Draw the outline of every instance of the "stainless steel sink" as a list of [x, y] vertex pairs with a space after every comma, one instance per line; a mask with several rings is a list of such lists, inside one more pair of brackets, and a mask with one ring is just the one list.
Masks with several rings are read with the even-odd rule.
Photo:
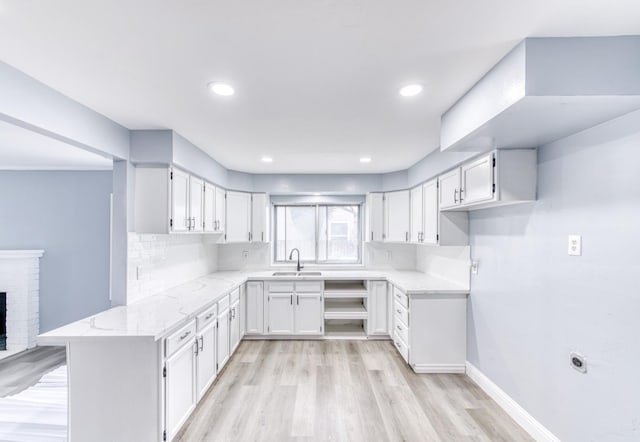
[[320, 276], [323, 274], [320, 272], [316, 272], [311, 271], [307, 272], [274, 272], [271, 276], [277, 277], [281, 277], [310, 276]]

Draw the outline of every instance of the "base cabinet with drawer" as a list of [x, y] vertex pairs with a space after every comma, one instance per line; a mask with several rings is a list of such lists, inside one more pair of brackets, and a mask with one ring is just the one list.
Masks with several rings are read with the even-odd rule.
[[271, 335], [321, 335], [323, 331], [323, 306], [322, 281], [279, 281], [264, 283], [267, 288], [266, 311], [267, 333]]
[[466, 358], [466, 311], [467, 293], [451, 294], [423, 293], [407, 295], [397, 288], [393, 286], [393, 330], [391, 334], [394, 345], [400, 354], [416, 373], [464, 373]]

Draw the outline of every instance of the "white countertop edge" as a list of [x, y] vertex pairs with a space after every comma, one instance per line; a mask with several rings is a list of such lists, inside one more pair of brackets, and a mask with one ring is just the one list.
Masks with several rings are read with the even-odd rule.
[[0, 259], [14, 259], [35, 258], [39, 258], [43, 256], [45, 250], [0, 250]]

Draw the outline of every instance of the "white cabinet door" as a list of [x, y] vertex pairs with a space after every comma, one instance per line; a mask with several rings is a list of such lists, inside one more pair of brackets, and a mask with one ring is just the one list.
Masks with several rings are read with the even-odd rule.
[[460, 168], [457, 168], [439, 177], [439, 205], [440, 209], [444, 209], [458, 206], [460, 203], [459, 195], [460, 197]]
[[422, 242], [423, 226], [423, 195], [422, 186], [419, 186], [410, 190], [410, 241], [413, 243], [418, 243]]
[[472, 162], [465, 164], [461, 167], [462, 183], [462, 189], [460, 197], [463, 205], [471, 204], [479, 202], [491, 200], [494, 196], [493, 152]]
[[268, 333], [274, 335], [280, 334], [289, 335], [294, 333], [294, 322], [293, 293], [270, 293], [268, 296], [267, 308], [268, 320]]
[[423, 196], [423, 225], [422, 242], [428, 244], [438, 244], [439, 220], [438, 195], [438, 183], [437, 178], [425, 184], [424, 183], [422, 192]]
[[224, 233], [225, 229], [226, 215], [226, 193], [224, 189], [217, 187], [215, 189], [215, 231], [218, 232]]
[[322, 334], [323, 315], [322, 308], [322, 293], [298, 293], [294, 296], [296, 305], [294, 306], [295, 314], [295, 333], [303, 335], [317, 335]]
[[226, 242], [250, 242], [251, 214], [251, 194], [242, 192], [230, 192], [226, 193], [226, 215], [227, 219], [226, 232]]
[[216, 323], [212, 322], [198, 334], [197, 343], [198, 347], [197, 364], [197, 399], [200, 400], [204, 395], [216, 376]]
[[242, 340], [246, 333], [246, 310], [247, 312], [246, 306], [247, 296], [246, 298], [247, 285], [245, 284], [239, 287], [240, 293], [240, 301], [239, 299], [240, 304], [238, 309], [238, 313], [240, 324], [240, 340]]
[[239, 303], [239, 299], [230, 308], [230, 329], [229, 333], [230, 337], [229, 339], [230, 343], [229, 345], [230, 349], [230, 354], [233, 354], [240, 340], [240, 320]]
[[388, 322], [389, 314], [387, 285], [386, 281], [371, 281], [369, 285], [369, 296], [367, 305], [369, 313], [368, 324], [369, 334], [374, 335], [385, 335], [389, 334], [389, 327]]
[[204, 201], [203, 214], [204, 232], [216, 232], [215, 203], [215, 187], [209, 183], [204, 183]]
[[228, 307], [221, 312], [219, 312], [217, 323], [217, 343], [216, 348], [217, 352], [217, 356], [216, 360], [217, 364], [217, 372], [220, 372], [228, 360], [230, 355], [230, 349], [229, 345], [230, 343], [229, 335], [230, 323], [230, 312]]
[[195, 407], [196, 401], [195, 376], [196, 372], [196, 365], [195, 344], [187, 344], [180, 349], [170, 358], [166, 361], [165, 396], [165, 428], [167, 432], [167, 439], [171, 440]]
[[264, 334], [264, 299], [263, 282], [255, 281], [249, 281], [246, 285], [246, 334]]
[[258, 193], [256, 194], [252, 194], [252, 208], [251, 213], [252, 221], [251, 240], [254, 242], [268, 242], [268, 201], [267, 194]]
[[384, 237], [384, 214], [383, 193], [371, 193], [366, 196], [367, 226], [366, 241], [383, 241]]
[[389, 192], [385, 194], [385, 204], [386, 234], [385, 241], [390, 242], [409, 242], [409, 227], [410, 205], [409, 190], [401, 191]]
[[203, 232], [203, 210], [204, 186], [204, 182], [200, 179], [190, 176], [189, 180], [190, 182], [189, 186], [190, 216], [190, 230], [196, 232]]
[[171, 215], [172, 223], [171, 230], [174, 232], [185, 232], [189, 230], [189, 175], [186, 173], [178, 169], [173, 169], [171, 173]]

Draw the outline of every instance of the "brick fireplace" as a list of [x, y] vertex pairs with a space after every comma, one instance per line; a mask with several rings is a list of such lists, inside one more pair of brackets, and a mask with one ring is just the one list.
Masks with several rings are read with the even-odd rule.
[[[6, 351], [11, 354], [36, 346], [36, 339], [39, 332], [39, 262], [44, 252], [40, 250], [0, 250], [0, 293], [4, 293], [6, 307], [5, 312], [4, 330], [6, 331], [6, 350], [0, 350], [0, 359]], [[0, 311], [0, 320], [3, 316]]]

